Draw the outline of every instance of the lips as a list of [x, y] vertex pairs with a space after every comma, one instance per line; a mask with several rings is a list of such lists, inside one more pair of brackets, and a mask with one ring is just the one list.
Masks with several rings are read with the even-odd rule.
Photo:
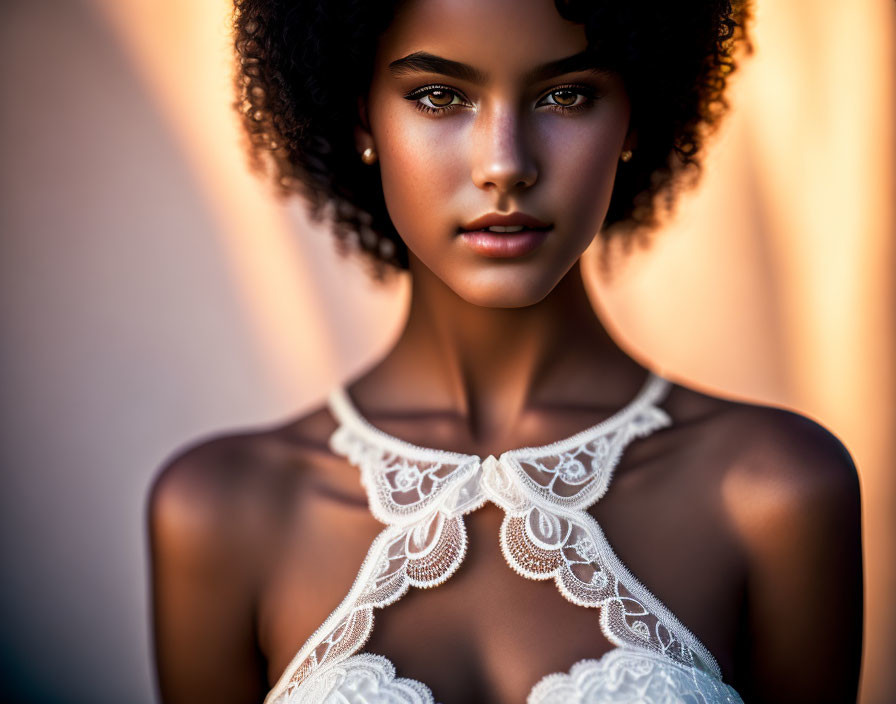
[[[465, 224], [458, 230], [459, 239], [468, 247], [480, 255], [492, 258], [513, 258], [523, 256], [538, 248], [546, 238], [551, 229], [552, 225], [527, 213], [515, 212], [510, 214], [488, 213]], [[505, 227], [518, 227], [522, 229], [510, 232], [493, 232], [486, 229], [492, 226]]]

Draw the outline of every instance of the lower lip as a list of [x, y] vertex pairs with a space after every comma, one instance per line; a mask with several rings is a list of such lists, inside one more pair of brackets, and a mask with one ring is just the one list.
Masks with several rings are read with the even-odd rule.
[[496, 233], [488, 231], [468, 231], [460, 234], [461, 240], [476, 253], [489, 257], [498, 258], [510, 258], [522, 256], [536, 249], [542, 243], [549, 233], [551, 229], [525, 230], [509, 233]]

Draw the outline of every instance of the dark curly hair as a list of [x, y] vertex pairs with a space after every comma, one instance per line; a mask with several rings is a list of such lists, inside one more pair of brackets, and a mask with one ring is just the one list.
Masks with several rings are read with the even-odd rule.
[[[386, 211], [378, 170], [363, 166], [356, 153], [353, 131], [357, 116], [357, 99], [369, 86], [376, 44], [403, 0], [234, 0], [233, 22], [238, 63], [236, 104], [249, 141], [250, 162], [256, 171], [271, 173], [282, 196], [300, 192], [308, 201], [315, 219], [330, 218], [341, 252], [357, 249], [368, 254], [371, 274], [380, 279], [392, 266], [406, 270], [409, 256]], [[739, 40], [745, 40], [749, 0], [694, 0], [683, 2], [664, 0], [554, 0], [561, 17], [584, 25], [589, 49], [601, 65], [620, 74], [632, 103], [631, 125], [638, 133], [634, 158], [619, 167], [601, 237], [608, 239], [619, 233], [643, 233], [658, 223], [658, 209], [671, 210], [678, 183], [694, 184], [699, 176], [704, 143], [728, 107], [725, 97], [726, 81], [736, 65], [733, 55]]]

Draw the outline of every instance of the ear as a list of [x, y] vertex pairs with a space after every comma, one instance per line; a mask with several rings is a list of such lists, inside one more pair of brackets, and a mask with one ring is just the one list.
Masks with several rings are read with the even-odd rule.
[[363, 97], [359, 96], [357, 100], [358, 118], [354, 130], [354, 135], [356, 147], [359, 154], [368, 148], [375, 148], [372, 134], [370, 129], [366, 101]]

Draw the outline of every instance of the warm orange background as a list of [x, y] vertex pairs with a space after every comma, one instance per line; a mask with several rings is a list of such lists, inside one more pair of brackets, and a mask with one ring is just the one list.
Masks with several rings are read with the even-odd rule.
[[[43, 701], [151, 701], [143, 511], [147, 484], [167, 453], [201, 433], [282, 419], [319, 401], [330, 385], [372, 361], [393, 339], [406, 302], [407, 281], [376, 288], [357, 267], [336, 258], [325, 230], [307, 223], [300, 203], [279, 204], [246, 169], [231, 101], [228, 0], [13, 0], [0, 7], [3, 167], [1, 310], [4, 335], [3, 511], [2, 664], [4, 673], [17, 672], [12, 693], [37, 692]], [[678, 215], [647, 252], [634, 255], [612, 283], [592, 279], [595, 299], [607, 321], [633, 353], [670, 376], [718, 393], [794, 408], [822, 422], [846, 443], [860, 470], [864, 494], [867, 597], [863, 703], [889, 702], [896, 690], [896, 560], [896, 369], [896, 285], [892, 274], [896, 257], [896, 5], [888, 0], [761, 0], [753, 31], [756, 53], [744, 62], [732, 87], [732, 112], [714, 143], [702, 186], [682, 200]]]

